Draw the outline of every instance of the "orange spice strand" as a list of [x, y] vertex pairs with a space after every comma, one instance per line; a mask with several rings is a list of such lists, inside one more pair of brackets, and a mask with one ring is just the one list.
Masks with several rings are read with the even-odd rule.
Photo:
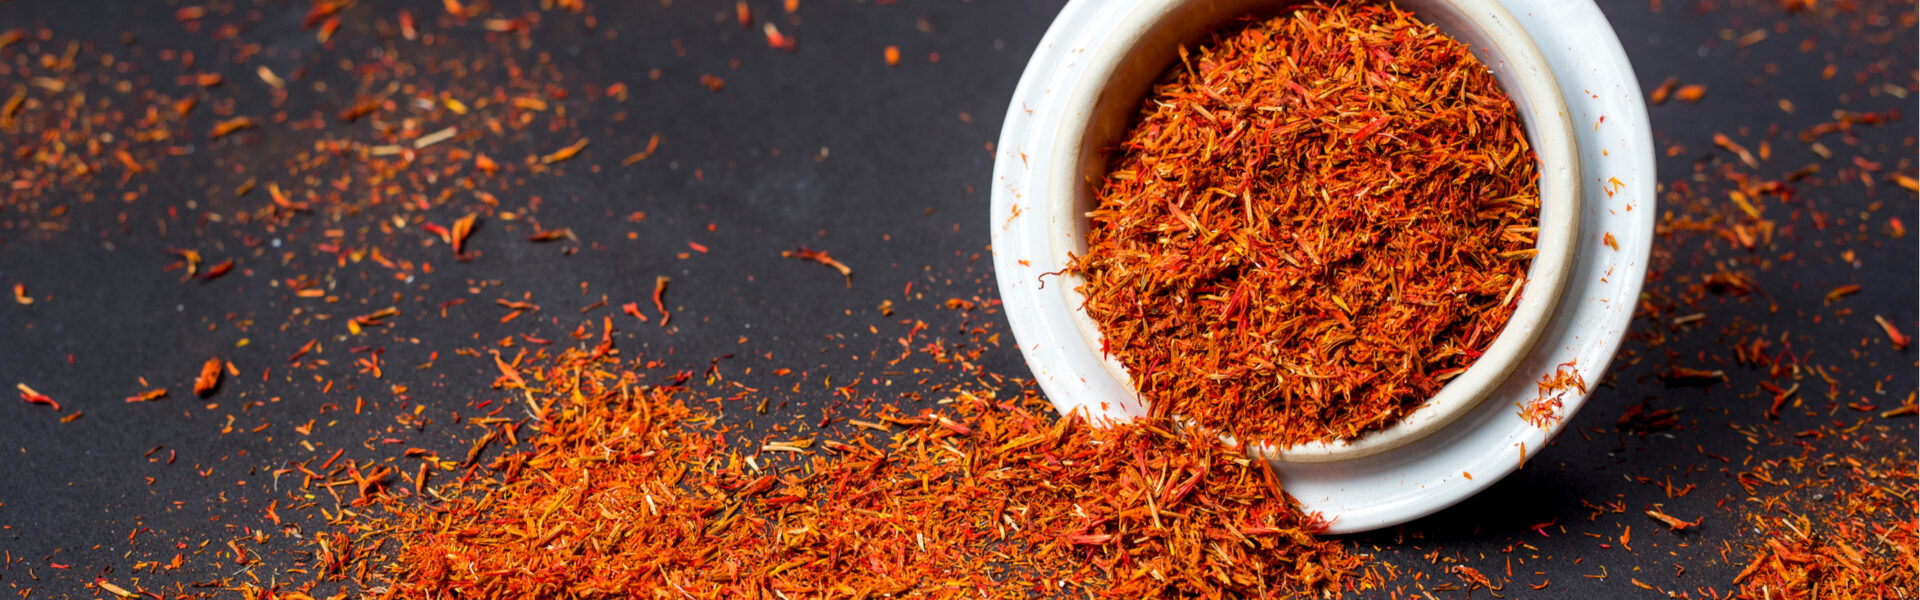
[[1499, 332], [1515, 306], [1502, 300], [1519, 287], [1531, 258], [1539, 203], [1536, 164], [1514, 106], [1467, 47], [1391, 6], [1356, 3], [1301, 5], [1289, 14], [1224, 32], [1175, 64], [1143, 103], [1139, 120], [1113, 151], [1113, 167], [1100, 184], [1086, 251], [1070, 268], [1084, 279], [1085, 310], [1100, 326], [1106, 352], [1122, 361], [1155, 415], [1184, 415], [1205, 427], [1284, 445], [1351, 437], [1389, 425], [1418, 406], [1471, 363]]
[[652, 299], [655, 306], [662, 316], [660, 326], [665, 327], [671, 317], [665, 306], [663, 297], [671, 278], [666, 276], [656, 276], [656, 286], [652, 294]]
[[831, 267], [843, 275], [847, 287], [851, 288], [851, 268], [830, 256], [828, 252], [812, 250], [804, 246], [799, 246], [795, 250], [787, 251], [782, 251], [782, 258], [796, 258], [816, 262]]
[[61, 410], [61, 405], [50, 397], [36, 391], [24, 383], [19, 383], [15, 386], [19, 393], [21, 398], [25, 403], [34, 404], [45, 405], [50, 407], [57, 412]]
[[1910, 338], [1900, 332], [1895, 324], [1880, 315], [1875, 315], [1874, 319], [1885, 332], [1890, 341], [1896, 350], [1901, 350], [1910, 344]]
[[194, 383], [194, 394], [204, 397], [211, 393], [217, 386], [221, 376], [221, 372], [224, 365], [223, 361], [217, 358], [211, 358], [204, 364]]
[[473, 232], [479, 217], [478, 213], [470, 213], [455, 221], [451, 231], [448, 235], [450, 245], [457, 260], [465, 261], [469, 258], [466, 252], [466, 242]]

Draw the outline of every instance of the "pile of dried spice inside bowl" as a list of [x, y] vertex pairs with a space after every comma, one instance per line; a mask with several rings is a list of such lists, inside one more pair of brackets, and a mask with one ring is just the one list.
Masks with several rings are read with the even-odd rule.
[[1154, 414], [1183, 416], [1204, 427], [1283, 445], [1349, 438], [1393, 424], [1470, 366], [1511, 316], [1532, 255], [1539, 205], [1537, 167], [1514, 106], [1469, 48], [1394, 6], [1353, 0], [1302, 5], [1283, 15], [1222, 30], [1191, 54], [1186, 49], [1145, 101], [1137, 122], [1112, 152], [1110, 172], [1098, 184], [1086, 249], [1069, 267], [1083, 278], [1084, 311], [1099, 325], [1105, 352], [1121, 361]]

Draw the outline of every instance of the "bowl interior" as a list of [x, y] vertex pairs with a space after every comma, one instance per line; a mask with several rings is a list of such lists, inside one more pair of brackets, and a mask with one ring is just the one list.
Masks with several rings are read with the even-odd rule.
[[[1539, 163], [1541, 203], [1536, 251], [1514, 315], [1482, 356], [1423, 405], [1396, 424], [1350, 440], [1263, 449], [1272, 459], [1288, 462], [1333, 462], [1378, 454], [1433, 433], [1473, 407], [1511, 374], [1547, 324], [1566, 282], [1578, 231], [1580, 181], [1571, 120], [1550, 67], [1513, 18], [1495, 0], [1400, 0], [1397, 5], [1470, 47], [1514, 102]], [[1047, 176], [1047, 215], [1053, 261], [1057, 269], [1085, 251], [1089, 220], [1084, 215], [1097, 204], [1095, 188], [1108, 172], [1105, 150], [1118, 143], [1132, 125], [1141, 104], [1153, 85], [1176, 60], [1179, 47], [1202, 44], [1215, 30], [1242, 17], [1274, 15], [1297, 3], [1284, 0], [1158, 0], [1141, 4], [1111, 36], [1081, 54], [1090, 64], [1081, 79], [1067, 93], [1068, 118], [1062, 123], [1057, 146], [1078, 154], [1055, 162]], [[1073, 311], [1076, 329], [1092, 348], [1102, 348], [1098, 325], [1081, 309], [1084, 299], [1077, 289], [1085, 281], [1071, 273], [1062, 273], [1060, 289]], [[1134, 389], [1124, 366], [1107, 355], [1104, 369], [1126, 389]]]

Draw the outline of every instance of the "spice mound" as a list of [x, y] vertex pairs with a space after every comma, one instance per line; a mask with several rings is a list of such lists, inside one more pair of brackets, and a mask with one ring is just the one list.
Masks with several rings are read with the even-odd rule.
[[1466, 46], [1394, 7], [1357, 2], [1303, 4], [1280, 16], [1220, 32], [1193, 54], [1182, 48], [1179, 60], [1152, 90], [1128, 136], [1110, 152], [1111, 169], [1097, 185], [1087, 249], [1069, 268], [1083, 278], [1084, 309], [1098, 325], [1108, 354], [1120, 360], [1157, 416], [1180, 415], [1200, 426], [1282, 446], [1352, 438], [1390, 425], [1414, 410], [1476, 359], [1511, 317], [1532, 256], [1539, 204], [1537, 167], [1514, 106]]
[[[1119, 428], [1095, 428], [1076, 418], [1052, 419], [1036, 394], [1000, 399], [991, 388], [965, 392], [915, 416], [889, 411], [871, 417], [885, 434], [764, 439], [757, 450], [729, 446], [727, 427], [706, 403], [686, 403], [684, 388], [638, 385], [639, 376], [608, 356], [570, 349], [546, 364], [530, 360], [507, 386], [522, 392], [540, 422], [530, 448], [508, 451], [488, 467], [495, 476], [463, 476], [421, 492], [438, 502], [386, 501], [387, 512], [359, 523], [385, 552], [375, 579], [394, 598], [766, 598], [969, 597], [1243, 597], [1296, 594], [1325, 597], [1379, 586], [1378, 574], [1342, 542], [1313, 537], [1322, 522], [1286, 498], [1268, 464], [1210, 437], [1183, 436], [1164, 422], [1143, 421]], [[489, 432], [467, 461], [469, 469], [490, 439]]]

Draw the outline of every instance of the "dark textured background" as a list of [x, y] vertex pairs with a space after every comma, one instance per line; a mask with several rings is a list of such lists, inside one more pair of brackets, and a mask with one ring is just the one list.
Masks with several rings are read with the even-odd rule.
[[[261, 524], [273, 469], [339, 448], [370, 456], [370, 434], [459, 456], [472, 436], [451, 417], [494, 394], [491, 362], [451, 353], [524, 332], [561, 340], [583, 319], [575, 309], [607, 295], [613, 306], [593, 313], [622, 319], [622, 347], [700, 374], [719, 355], [722, 374], [789, 406], [755, 416], [752, 401], [723, 403], [729, 417], [769, 424], [817, 419], [831, 401], [821, 376], [882, 378], [906, 323], [921, 318], [959, 341], [960, 317], [937, 306], [947, 298], [994, 298], [986, 228], [992, 143], [1017, 77], [1060, 4], [1025, 0], [878, 3], [803, 0], [798, 21], [775, 17], [799, 49], [778, 53], [730, 20], [732, 2], [595, 2], [596, 30], [584, 32], [578, 18], [548, 15], [531, 37], [569, 89], [628, 82], [631, 99], [575, 106], [569, 132], [507, 136], [502, 163], [591, 136], [583, 156], [501, 195], [513, 207], [538, 194], [542, 225], [573, 228], [582, 244], [525, 244], [526, 224], [488, 219], [472, 242], [480, 256], [462, 264], [412, 238], [371, 244], [436, 268], [406, 284], [368, 263], [344, 264], [312, 248], [325, 228], [367, 228], [379, 214], [326, 223], [297, 221], [277, 232], [201, 220], [189, 206], [232, 212], [235, 162], [269, 176], [313, 137], [249, 134], [168, 163], [140, 201], [76, 203], [57, 232], [26, 229], [43, 215], [0, 212], [0, 284], [26, 283], [37, 304], [0, 306], [0, 384], [28, 383], [85, 416], [65, 425], [47, 408], [0, 398], [0, 545], [12, 562], [0, 568], [0, 588], [37, 588], [32, 597], [91, 596], [96, 576], [173, 595], [195, 583], [250, 576], [217, 550]], [[1883, 233], [1888, 216], [1919, 226], [1913, 194], [1882, 182], [1805, 189], [1802, 209], [1842, 216], [1842, 226], [1793, 228], [1771, 249], [1734, 257], [1699, 234], [1663, 237], [1649, 298], [1662, 304], [1693, 297], [1705, 326], [1670, 329], [1659, 347], [1635, 338], [1565, 434], [1525, 469], [1462, 505], [1412, 525], [1354, 539], [1398, 568], [1410, 591], [1459, 581], [1445, 571], [1455, 561], [1513, 581], [1505, 596], [1649, 597], [1631, 578], [1668, 591], [1724, 590], [1744, 559], [1738, 514], [1747, 496], [1707, 455], [1776, 457], [1800, 453], [1790, 433], [1865, 415], [1816, 397], [1769, 425], [1754, 370], [1723, 364], [1729, 324], [1748, 323], [1846, 374], [1839, 401], [1896, 406], [1915, 388], [1914, 353], [1890, 350], [1871, 318], [1881, 313], [1914, 334], [1916, 244]], [[1710, 139], [1718, 131], [1755, 141], [1777, 122], [1776, 157], [1760, 171], [1774, 178], [1816, 159], [1790, 137], [1838, 109], [1913, 111], [1914, 101], [1868, 90], [1888, 80], [1913, 92], [1914, 34], [1895, 23], [1785, 15], [1770, 2], [1629, 1], [1603, 3], [1647, 90], [1669, 76], [1709, 86], [1704, 102], [1651, 108], [1657, 147], [1685, 146], [1658, 160], [1662, 182], [1686, 181], [1721, 160]], [[0, 4], [0, 27], [29, 26], [112, 49], [131, 31], [137, 46], [219, 53], [222, 46], [172, 20], [173, 3], [17, 0]], [[254, 63], [292, 67], [366, 55], [375, 37], [364, 21], [393, 14], [401, 2], [364, 2], [349, 11], [335, 48], [322, 50], [298, 24], [306, 2], [241, 2], [262, 17], [243, 34], [269, 50], [246, 66], [203, 58], [236, 85], [253, 84]], [[1909, 120], [1860, 132], [1858, 152], [1912, 174], [1913, 126]], [[1914, 419], [1874, 420], [1854, 447], [1828, 440], [1819, 449], [1870, 455], [1912, 443]], [[218, 280], [180, 283], [169, 246], [241, 258], [240, 269]], [[633, 325], [616, 307], [647, 300], [657, 275], [669, 275], [673, 330]], [[1683, 410], [1680, 428], [1648, 436], [1615, 430], [1621, 412], [1641, 402]], [[1729, 264], [1753, 273], [1766, 298], [1696, 294], [1699, 275]], [[243, 374], [206, 401], [190, 398], [191, 379], [209, 355], [230, 359]], [[1672, 364], [1729, 369], [1732, 383], [1671, 388], [1653, 375]], [[330, 278], [338, 305], [295, 299], [268, 282], [304, 274]], [[344, 319], [396, 303], [404, 312], [392, 329], [346, 341]], [[826, 250], [855, 269], [851, 290], [830, 269], [778, 256], [799, 243]], [[317, 337], [332, 365], [290, 376], [286, 356]], [[546, 310], [502, 326], [493, 300], [530, 293]], [[1681, 518], [1707, 517], [1700, 529], [1675, 535], [1639, 513], [1655, 503]], [[980, 357], [987, 371], [1026, 376], [1010, 339]], [[384, 347], [385, 379], [357, 374], [349, 347]], [[199, 550], [181, 573], [128, 573], [134, 563]], [[390, 391], [398, 383], [434, 422], [419, 431], [395, 420], [408, 409]], [[163, 402], [124, 404], [142, 376], [173, 391]], [[1864, 286], [1840, 314], [1820, 301], [1825, 290], [1850, 282]], [[1751, 48], [1735, 48], [1730, 35], [1782, 23], [1786, 30]], [[630, 168], [618, 163], [655, 132], [664, 140], [657, 156]], [[296, 92], [285, 109], [297, 116], [341, 107]], [[1699, 485], [1677, 501], [1634, 476]], [[468, 49], [490, 47], [470, 24], [452, 35]], [[296, 87], [351, 78], [323, 65]], [[488, 90], [485, 74], [463, 82], [432, 74], [442, 86]], [[809, 386], [767, 374], [780, 366], [811, 373]], [[285, 238], [285, 248], [243, 248], [247, 236]], [[889, 43], [902, 48], [905, 64], [889, 69], [879, 57]], [[179, 454], [173, 466], [141, 458], [156, 445]], [[1002, 317], [982, 309], [974, 322], [1004, 333]], [[172, 85], [174, 66], [152, 66], [154, 85]], [[1622, 503], [1625, 513], [1593, 516], [1587, 504]], [[718, 94], [696, 83], [702, 72], [726, 78]], [[1885, 67], [1864, 85], [1852, 77], [1875, 60]], [[461, 213], [438, 208], [428, 218], [445, 225]], [[365, 415], [350, 414], [356, 396], [376, 403]], [[1613, 542], [1627, 526], [1634, 529], [1630, 551]], [[1843, 65], [1839, 79], [1820, 78], [1829, 61]], [[440, 3], [416, 3], [414, 13], [430, 18]], [[898, 306], [890, 318], [874, 309], [884, 299]], [[438, 303], [468, 298], [441, 318]], [[318, 417], [311, 436], [291, 427]]]

